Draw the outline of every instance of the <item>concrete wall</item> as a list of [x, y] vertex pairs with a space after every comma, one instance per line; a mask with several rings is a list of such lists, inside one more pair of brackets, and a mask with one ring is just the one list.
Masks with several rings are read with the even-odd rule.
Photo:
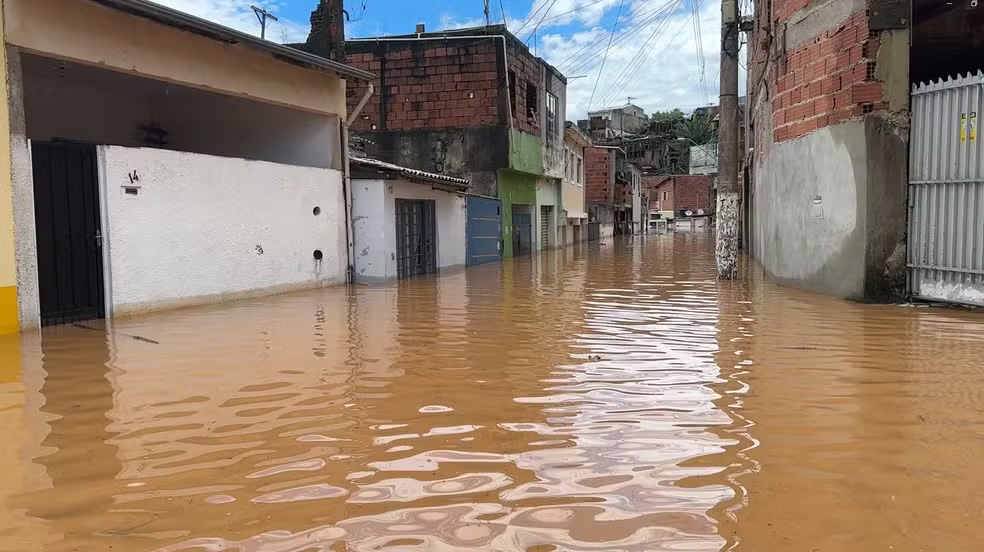
[[[853, 121], [823, 129], [794, 140], [775, 145], [757, 169], [752, 235], [755, 255], [770, 274], [788, 283], [851, 299], [873, 301], [888, 300], [897, 295], [898, 274], [887, 274], [887, 264], [901, 242], [905, 226], [905, 141], [886, 131], [877, 116], [861, 121]], [[812, 175], [809, 179], [795, 177], [804, 174]]]
[[[908, 133], [908, 31], [872, 28], [874, 10], [863, 0], [780, 0], [773, 4], [771, 13], [757, 11], [750, 46], [750, 90], [752, 154], [750, 196], [745, 199], [751, 207], [751, 251], [769, 273], [786, 283], [852, 299], [875, 302], [900, 300], [904, 294], [904, 270]], [[778, 32], [782, 40], [768, 40]]]
[[[100, 156], [101, 177], [105, 193], [111, 305], [116, 315], [291, 289], [314, 287], [345, 281], [345, 224], [340, 171], [142, 148], [101, 147]], [[139, 178], [137, 196], [125, 194], [133, 175]], [[315, 261], [316, 249], [323, 253], [323, 260]]]
[[345, 114], [345, 81], [335, 76], [303, 68], [276, 60], [272, 56], [234, 45], [230, 45], [169, 27], [84, 0], [5, 0], [4, 7], [7, 42], [34, 52], [129, 73], [138, 73], [167, 81], [322, 113]]
[[456, 194], [433, 189], [429, 186], [400, 180], [356, 179], [353, 183], [353, 220], [355, 247], [355, 268], [357, 281], [370, 283], [397, 278], [396, 244], [396, 218], [395, 199], [431, 200], [435, 202], [435, 217], [437, 225], [437, 267], [442, 270], [463, 266], [466, 262], [466, 234], [467, 214], [465, 197]]

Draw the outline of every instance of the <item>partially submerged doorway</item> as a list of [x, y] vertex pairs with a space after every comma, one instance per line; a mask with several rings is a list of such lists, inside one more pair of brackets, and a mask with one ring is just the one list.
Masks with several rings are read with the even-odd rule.
[[102, 231], [96, 161], [96, 149], [94, 145], [69, 142], [54, 142], [34, 141], [32, 145], [32, 154], [39, 290], [42, 326], [49, 326], [105, 317], [105, 294], [102, 253]]

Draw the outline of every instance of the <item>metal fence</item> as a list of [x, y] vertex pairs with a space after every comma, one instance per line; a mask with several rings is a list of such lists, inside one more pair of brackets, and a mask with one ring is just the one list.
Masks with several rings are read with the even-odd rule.
[[918, 298], [984, 306], [984, 137], [979, 136], [978, 117], [984, 116], [981, 111], [984, 74], [978, 74], [915, 85], [912, 91], [912, 123], [910, 143], [908, 259], [912, 294]]

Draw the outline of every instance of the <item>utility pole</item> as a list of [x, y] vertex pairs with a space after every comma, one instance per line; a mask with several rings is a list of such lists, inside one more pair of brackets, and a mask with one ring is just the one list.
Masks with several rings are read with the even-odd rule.
[[734, 279], [737, 275], [739, 240], [739, 206], [738, 167], [739, 158], [738, 121], [738, 70], [739, 28], [737, 0], [722, 0], [722, 47], [720, 67], [720, 118], [719, 135], [717, 223], [716, 250], [717, 279], [726, 280]]
[[490, 9], [489, 0], [484, 0], [484, 13], [486, 21], [486, 26], [490, 26]]
[[269, 19], [275, 22], [280, 20], [276, 16], [270, 13], [266, 10], [260, 8], [254, 5], [249, 6], [254, 12], [261, 25], [261, 39], [265, 39], [265, 35], [267, 24], [267, 20]]

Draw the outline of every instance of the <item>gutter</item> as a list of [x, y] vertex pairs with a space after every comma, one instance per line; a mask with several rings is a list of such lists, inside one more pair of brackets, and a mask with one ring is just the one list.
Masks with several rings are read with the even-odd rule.
[[507, 36], [502, 34], [471, 35], [431, 36], [426, 37], [418, 35], [414, 37], [406, 37], [355, 39], [348, 40], [349, 43], [367, 43], [398, 42], [437, 41], [460, 40], [470, 40], [501, 39], [504, 65], [506, 101], [506, 108], [508, 115], [508, 127], [511, 131], [514, 127], [514, 119], [511, 107], [512, 103], [509, 76], [509, 60], [508, 62]]
[[368, 86], [365, 94], [342, 125], [343, 178], [343, 192], [345, 207], [346, 245], [347, 255], [346, 282], [350, 284], [355, 283], [355, 269], [354, 265], [355, 255], [353, 216], [353, 203], [352, 184], [349, 147], [349, 128], [355, 121], [374, 92], [374, 86], [372, 82], [367, 82]]

